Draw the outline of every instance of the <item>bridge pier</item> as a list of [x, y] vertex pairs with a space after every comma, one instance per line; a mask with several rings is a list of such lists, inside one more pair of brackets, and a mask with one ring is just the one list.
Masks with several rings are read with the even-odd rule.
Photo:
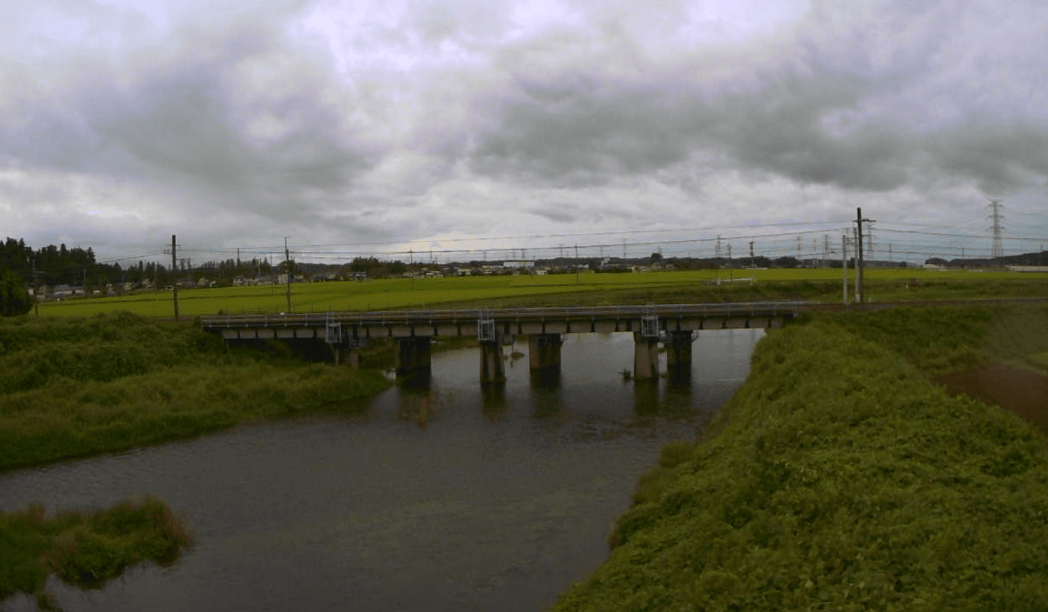
[[346, 350], [346, 355], [345, 359], [348, 366], [353, 369], [360, 369], [361, 355], [359, 348], [350, 348]]
[[479, 343], [480, 349], [480, 379], [482, 383], [497, 383], [506, 381], [502, 345], [497, 339], [493, 341], [482, 341]]
[[659, 365], [658, 336], [646, 336], [639, 332], [634, 332], [635, 349], [634, 366], [634, 379], [639, 380], [650, 380], [659, 378]]
[[529, 365], [531, 370], [559, 370], [561, 363], [561, 349], [563, 342], [562, 334], [534, 334], [529, 337]]
[[667, 368], [671, 377], [678, 378], [690, 374], [692, 362], [692, 351], [693, 335], [691, 331], [672, 331], [667, 346]]
[[398, 377], [409, 377], [428, 376], [431, 371], [431, 342], [429, 337], [412, 337], [408, 338], [401, 338], [396, 341], [396, 373]]

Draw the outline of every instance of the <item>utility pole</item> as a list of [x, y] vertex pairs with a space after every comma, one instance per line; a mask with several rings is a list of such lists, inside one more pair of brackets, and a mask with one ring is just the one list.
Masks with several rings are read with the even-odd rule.
[[847, 251], [847, 238], [846, 234], [842, 234], [842, 265], [843, 287], [843, 302], [844, 306], [848, 306], [849, 302], [848, 297], [848, 274]]
[[731, 245], [729, 242], [727, 245], [728, 267], [729, 269], [729, 279], [733, 281], [733, 271], [732, 250]]
[[287, 241], [289, 237], [285, 237], [285, 256], [286, 278], [286, 311], [289, 315], [292, 311], [291, 298], [291, 270], [289, 252]]
[[862, 222], [868, 222], [872, 224], [873, 220], [862, 218], [861, 207], [857, 207], [857, 233], [859, 238], [858, 247], [857, 274], [857, 279], [858, 289], [856, 299], [861, 309], [865, 301], [863, 270]]
[[855, 303], [859, 303], [860, 289], [859, 262], [858, 255], [860, 242], [857, 228], [853, 226], [852, 244], [854, 248], [853, 262], [853, 267], [855, 271], [854, 280], [854, 285], [853, 294]]
[[576, 282], [577, 286], [580, 283], [579, 278], [579, 261], [578, 246], [576, 242], [575, 247], [575, 256]]
[[173, 280], [172, 284], [173, 292], [174, 318], [177, 323], [179, 320], [178, 289], [176, 254], [177, 247], [176, 242], [176, 235], [172, 235], [171, 246], [170, 252], [172, 257], [172, 270]]

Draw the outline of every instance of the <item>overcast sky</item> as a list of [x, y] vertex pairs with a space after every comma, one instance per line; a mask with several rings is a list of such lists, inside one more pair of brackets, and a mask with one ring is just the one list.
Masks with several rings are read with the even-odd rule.
[[590, 0], [584, 1], [402, 0], [3, 0], [0, 4], [0, 234], [23, 239], [36, 248], [58, 243], [93, 248], [100, 259], [161, 252], [173, 233], [197, 261], [231, 256], [220, 249], [282, 250], [285, 237], [302, 259], [370, 253], [509, 247], [530, 258], [547, 246], [604, 244], [608, 255], [637, 254], [662, 241], [668, 253], [713, 254], [712, 235], [736, 236], [737, 254], [753, 239], [761, 250], [837, 243], [858, 208], [877, 221], [877, 249], [990, 252], [989, 198], [1003, 203], [1006, 251], [1037, 250], [1048, 238], [1048, 7], [1044, 0]]

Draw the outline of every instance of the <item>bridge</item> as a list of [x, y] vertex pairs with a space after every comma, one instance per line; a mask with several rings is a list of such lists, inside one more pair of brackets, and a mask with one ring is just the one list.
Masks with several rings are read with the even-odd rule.
[[271, 315], [221, 315], [200, 318], [203, 329], [220, 335], [225, 341], [290, 340], [322, 341], [332, 346], [337, 361], [345, 350], [348, 363], [359, 367], [359, 349], [372, 339], [391, 339], [395, 342], [398, 377], [429, 371], [432, 339], [443, 337], [475, 336], [481, 348], [480, 378], [482, 382], [497, 382], [505, 379], [501, 347], [517, 336], [529, 336], [529, 363], [533, 370], [560, 368], [560, 349], [565, 333], [632, 332], [635, 340], [634, 378], [650, 379], [659, 377], [659, 343], [667, 348], [667, 368], [691, 368], [691, 345], [697, 331], [781, 327], [807, 306], [802, 302], [765, 302], [623, 306], [424, 310], [307, 313]]

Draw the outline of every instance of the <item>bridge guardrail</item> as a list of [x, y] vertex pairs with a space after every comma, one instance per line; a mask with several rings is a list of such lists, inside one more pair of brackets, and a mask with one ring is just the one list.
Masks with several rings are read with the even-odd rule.
[[202, 327], [209, 328], [292, 326], [326, 326], [329, 321], [361, 325], [405, 324], [414, 321], [442, 321], [446, 322], [475, 321], [483, 315], [499, 321], [521, 321], [554, 318], [618, 318], [640, 317], [650, 313], [660, 316], [729, 316], [746, 311], [750, 316], [795, 314], [804, 309], [817, 309], [815, 305], [795, 301], [767, 302], [637, 305], [619, 305], [608, 307], [573, 307], [493, 309], [467, 309], [380, 311], [327, 311], [319, 313], [293, 313], [277, 315], [263, 314], [221, 315], [201, 317]]

